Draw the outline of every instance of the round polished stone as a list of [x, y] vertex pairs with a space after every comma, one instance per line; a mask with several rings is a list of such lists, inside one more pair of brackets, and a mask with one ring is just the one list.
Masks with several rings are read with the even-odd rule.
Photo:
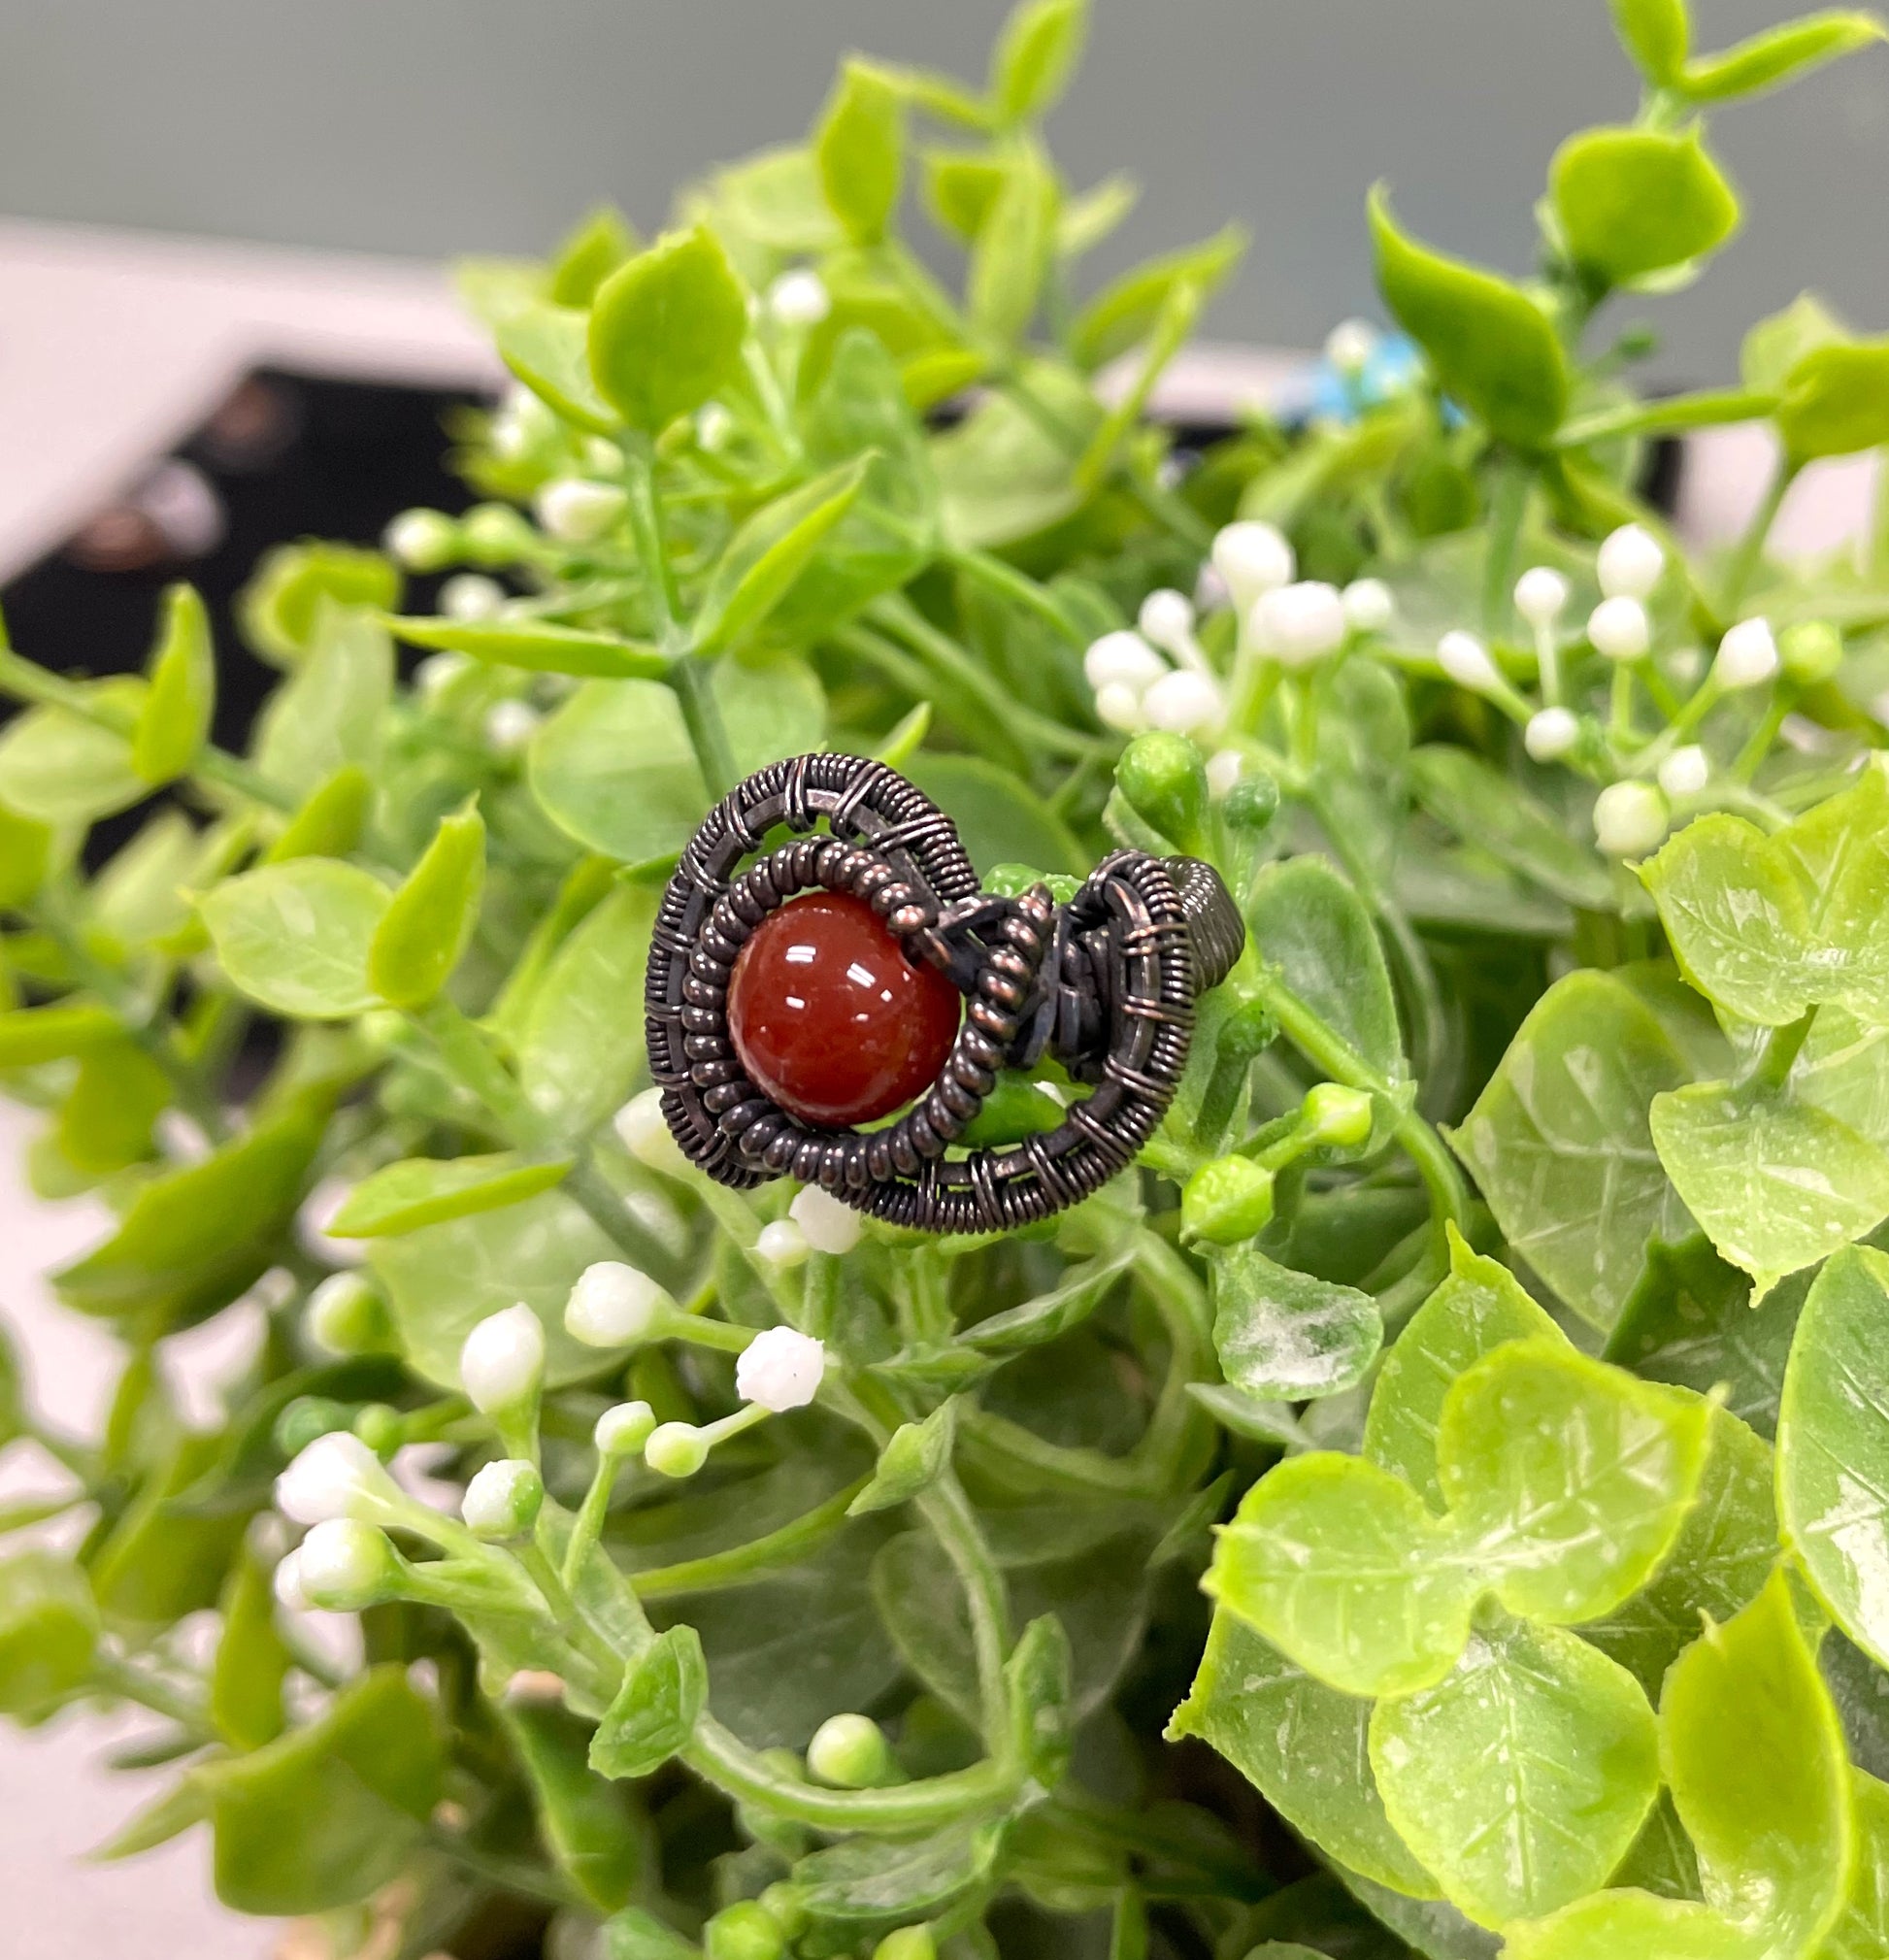
[[962, 996], [944, 975], [907, 960], [897, 938], [864, 900], [845, 893], [814, 892], [796, 897], [768, 915], [749, 937], [734, 963], [727, 999], [728, 1031], [747, 1076], [785, 1111], [811, 1124], [833, 1128], [872, 1121], [900, 1108], [931, 1085], [946, 1058], [959, 1025]]

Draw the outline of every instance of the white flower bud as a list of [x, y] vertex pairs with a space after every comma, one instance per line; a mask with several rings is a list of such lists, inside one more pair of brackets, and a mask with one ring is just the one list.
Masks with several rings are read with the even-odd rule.
[[644, 1450], [645, 1462], [653, 1472], [672, 1478], [684, 1478], [695, 1475], [707, 1460], [711, 1445], [701, 1428], [685, 1422], [667, 1422], [655, 1428], [646, 1440]]
[[494, 704], [487, 714], [483, 723], [483, 734], [487, 747], [498, 755], [511, 756], [519, 753], [529, 743], [539, 727], [541, 718], [537, 711], [527, 702], [516, 699], [507, 699]]
[[1654, 849], [1666, 836], [1670, 813], [1664, 796], [1656, 786], [1636, 781], [1612, 783], [1601, 792], [1594, 809], [1595, 836], [1600, 848], [1609, 856], [1639, 857]]
[[381, 1532], [368, 1524], [349, 1519], [335, 1519], [317, 1523], [304, 1540], [297, 1556], [296, 1588], [312, 1607], [327, 1611], [357, 1611], [385, 1598], [399, 1574], [391, 1547]]
[[768, 288], [767, 305], [775, 319], [782, 325], [794, 329], [810, 328], [822, 322], [831, 312], [831, 299], [827, 287], [817, 273], [809, 268], [798, 268], [781, 273]]
[[571, 478], [551, 481], [541, 489], [534, 500], [534, 512], [544, 532], [562, 543], [577, 544], [592, 543], [612, 529], [623, 512], [627, 502], [624, 491], [616, 485]]
[[1125, 628], [1103, 635], [1086, 649], [1083, 662], [1084, 674], [1091, 687], [1098, 692], [1113, 683], [1128, 686], [1138, 695], [1171, 669], [1143, 635]]
[[1566, 609], [1571, 593], [1569, 581], [1561, 573], [1547, 566], [1537, 566], [1525, 571], [1516, 582], [1513, 595], [1516, 611], [1532, 625], [1541, 630], [1552, 626]]
[[1355, 581], [1344, 587], [1342, 596], [1346, 620], [1352, 631], [1360, 634], [1380, 633], [1390, 624], [1395, 615], [1395, 602], [1390, 587], [1381, 580], [1368, 578]]
[[1231, 593], [1224, 577], [1210, 561], [1202, 564], [1196, 576], [1193, 598], [1197, 615], [1204, 615], [1225, 610], [1231, 603]]
[[675, 1140], [662, 1108], [660, 1090], [652, 1088], [636, 1095], [617, 1112], [612, 1122], [615, 1135], [628, 1153], [647, 1168], [679, 1176], [688, 1170], [688, 1163]]
[[1323, 581], [1309, 581], [1282, 586], [1264, 594], [1253, 606], [1249, 629], [1258, 648], [1290, 668], [1308, 665], [1338, 649], [1347, 636], [1348, 624], [1342, 597], [1335, 587]]
[[1377, 347], [1379, 336], [1377, 329], [1369, 321], [1357, 317], [1342, 321], [1330, 331], [1324, 346], [1324, 358], [1342, 377], [1354, 378], [1366, 368]]
[[307, 1611], [312, 1610], [312, 1603], [302, 1587], [300, 1550], [290, 1550], [279, 1561], [273, 1574], [272, 1589], [277, 1602], [288, 1611]]
[[310, 1294], [305, 1322], [312, 1341], [334, 1355], [352, 1355], [371, 1349], [385, 1331], [386, 1317], [384, 1305], [372, 1283], [358, 1272], [349, 1271], [329, 1275]]
[[1709, 758], [1703, 747], [1693, 744], [1677, 748], [1663, 760], [1657, 772], [1660, 788], [1672, 799], [1681, 799], [1695, 795], [1706, 786], [1710, 774]]
[[622, 1261], [599, 1261], [585, 1268], [571, 1290], [563, 1316], [566, 1331], [585, 1345], [606, 1348], [631, 1345], [647, 1340], [668, 1315], [678, 1311], [673, 1298], [648, 1276]]
[[1246, 520], [1228, 525], [1216, 534], [1211, 547], [1211, 565], [1223, 581], [1233, 603], [1243, 615], [1263, 593], [1289, 583], [1293, 580], [1297, 563], [1290, 544], [1277, 528], [1265, 522]]
[[1645, 654], [1651, 643], [1651, 624], [1643, 604], [1636, 597], [1622, 595], [1604, 599], [1590, 615], [1587, 625], [1587, 637], [1596, 649], [1609, 660], [1624, 662], [1637, 660]]
[[542, 1385], [547, 1343], [543, 1324], [529, 1306], [519, 1303], [486, 1316], [472, 1329], [461, 1347], [459, 1366], [462, 1386], [475, 1407], [487, 1415], [509, 1413], [533, 1400]]
[[1210, 792], [1214, 798], [1224, 798], [1240, 780], [1243, 769], [1244, 758], [1238, 749], [1222, 748], [1210, 755], [1206, 762], [1205, 771]]
[[459, 621], [474, 622], [491, 619], [501, 612], [507, 602], [507, 592], [496, 581], [478, 573], [461, 573], [445, 581], [439, 592], [439, 609], [444, 615]]
[[809, 1247], [814, 1251], [836, 1255], [850, 1252], [859, 1242], [864, 1227], [861, 1214], [817, 1185], [808, 1185], [798, 1192], [789, 1206], [789, 1216], [800, 1227]]
[[341, 1518], [374, 1520], [406, 1503], [399, 1487], [368, 1445], [348, 1431], [330, 1431], [307, 1445], [277, 1478], [275, 1488], [276, 1507], [294, 1522], [311, 1526]]
[[449, 684], [471, 669], [474, 664], [468, 656], [454, 651], [446, 650], [427, 655], [414, 670], [414, 684], [420, 696], [429, 703], [436, 701]]
[[425, 509], [413, 509], [396, 515], [387, 526], [381, 539], [386, 551], [407, 569], [421, 573], [437, 571], [452, 560], [459, 543], [458, 525], [442, 512]]
[[756, 1242], [756, 1252], [763, 1262], [777, 1271], [789, 1270], [805, 1263], [812, 1249], [801, 1226], [790, 1218], [771, 1222], [762, 1227]]
[[545, 1494], [542, 1477], [534, 1465], [522, 1459], [503, 1459], [483, 1465], [472, 1478], [461, 1501], [461, 1513], [468, 1528], [479, 1538], [496, 1543], [520, 1537], [531, 1529], [542, 1508]]
[[761, 1331], [737, 1359], [736, 1389], [740, 1398], [778, 1413], [803, 1407], [814, 1400], [825, 1370], [824, 1345], [789, 1327], [777, 1326]]
[[1542, 709], [1531, 717], [1524, 730], [1524, 747], [1535, 761], [1545, 763], [1560, 759], [1574, 749], [1579, 738], [1579, 722], [1573, 711], [1561, 707]]
[[1183, 592], [1163, 587], [1148, 594], [1139, 611], [1138, 624], [1144, 639], [1171, 655], [1179, 664], [1207, 672], [1208, 661], [1195, 636], [1195, 608]]
[[1147, 725], [1140, 690], [1122, 681], [1110, 681], [1097, 689], [1095, 703], [1097, 716], [1106, 726], [1126, 734], [1141, 733]]
[[734, 435], [736, 419], [724, 404], [713, 401], [704, 405], [697, 413], [695, 419], [696, 441], [701, 448], [712, 453], [720, 450]]
[[612, 1406], [598, 1418], [593, 1430], [593, 1445], [606, 1457], [629, 1456], [642, 1450], [657, 1426], [653, 1411], [646, 1401], [637, 1400]]
[[1438, 646], [1437, 658], [1444, 674], [1459, 685], [1474, 691], [1487, 693], [1501, 687], [1501, 676], [1488, 650], [1475, 635], [1459, 629], [1442, 634]]
[[1148, 727], [1183, 735], [1218, 725], [1225, 715], [1225, 703], [1219, 684], [1211, 676], [1189, 668], [1169, 672], [1147, 688], [1140, 703]]
[[1642, 600], [1655, 588], [1665, 569], [1666, 553], [1656, 539], [1639, 524], [1628, 524], [1613, 531], [1602, 544], [1597, 558], [1597, 578], [1603, 594], [1609, 598], [1624, 597]]
[[318, 1182], [299, 1207], [296, 1221], [296, 1236], [304, 1249], [315, 1259], [330, 1267], [362, 1264], [366, 1249], [362, 1242], [330, 1237], [327, 1227], [352, 1193], [353, 1179], [332, 1176]]
[[1737, 622], [1722, 638], [1712, 670], [1720, 685], [1729, 689], [1740, 689], [1769, 681], [1778, 673], [1780, 658], [1774, 636], [1767, 618], [1753, 617]]

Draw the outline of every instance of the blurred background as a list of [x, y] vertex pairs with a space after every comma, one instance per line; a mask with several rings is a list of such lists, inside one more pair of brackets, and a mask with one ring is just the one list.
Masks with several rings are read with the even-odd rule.
[[[400, 254], [542, 250], [588, 204], [611, 195], [646, 229], [663, 218], [673, 185], [709, 164], [804, 130], [845, 47], [978, 74], [1004, 0], [0, 0], [0, 214]], [[1209, 322], [1215, 337], [1314, 346], [1335, 319], [1372, 305], [1361, 201], [1375, 178], [1390, 179], [1406, 222], [1439, 245], [1519, 271], [1532, 253], [1531, 203], [1559, 139], [1577, 124], [1631, 113], [1637, 84], [1611, 36], [1606, 0], [1099, 0], [1086, 70], [1050, 127], [1060, 158], [1077, 185], [1125, 167], [1145, 186], [1141, 210], [1096, 259], [1097, 274], [1238, 216], [1254, 232], [1247, 262]], [[1889, 165], [1889, 83], [1881, 56], [1841, 63], [1800, 87], [1714, 118], [1714, 139], [1748, 200], [1752, 231], [1694, 291], [1657, 311], [1671, 326], [1663, 372], [1696, 382], [1729, 372], [1740, 325], [1815, 282], [1858, 324], [1889, 325], [1889, 253], [1854, 248], [1877, 236]], [[1713, 48], [1782, 17], [1779, 0], [1698, 0], [1699, 45]]]
[[[439, 475], [439, 394], [495, 387], [498, 372], [437, 268], [454, 253], [543, 251], [598, 199], [614, 199], [646, 232], [662, 224], [676, 185], [714, 163], [804, 132], [845, 48], [978, 76], [1004, 0], [0, 0], [0, 582], [22, 646], [96, 667], [141, 658], [152, 596], [181, 561], [220, 606], [264, 542], [307, 532], [371, 537], [395, 509], [452, 494]], [[1125, 168], [1144, 186], [1141, 208], [1089, 264], [1092, 279], [1238, 217], [1253, 234], [1246, 261], [1206, 323], [1210, 339], [1307, 349], [1346, 315], [1375, 315], [1362, 212], [1367, 186], [1387, 178], [1408, 226], [1447, 250], [1522, 272], [1534, 251], [1533, 204], [1554, 148], [1572, 128], [1632, 114], [1638, 85], [1612, 37], [1606, 0], [1099, 0], [1087, 62], [1050, 135], [1076, 188]], [[1889, 56], [1877, 52], [1714, 119], [1714, 143], [1747, 199], [1751, 229], [1689, 293], [1619, 312], [1660, 322], [1657, 381], [1705, 386], [1732, 378], [1741, 327], [1812, 285], [1861, 329], [1888, 329]], [[139, 1960], [253, 1960], [271, 1947], [268, 1932], [215, 1910], [195, 1836], [127, 1867], [76, 1862], [140, 1801], [137, 1780], [108, 1776], [96, 1729], [65, 1723], [30, 1740], [0, 1733], [0, 1880], [11, 1950]], [[55, 1312], [37, 1276], [103, 1229], [96, 1207], [36, 1208], [16, 1187], [23, 1117], [0, 1109], [0, 1314], [23, 1337], [48, 1414], [78, 1430], [97, 1424], [112, 1359], [98, 1329]], [[1686, 468], [1692, 535], [1724, 535], [1766, 467], [1763, 435], [1732, 429]], [[1806, 543], [1834, 535], [1861, 505], [1858, 469], [1809, 473], [1786, 512]], [[1784, 0], [1695, 0], [1701, 47], [1717, 47], [1779, 18]], [[298, 378], [237, 386], [260, 363]]]

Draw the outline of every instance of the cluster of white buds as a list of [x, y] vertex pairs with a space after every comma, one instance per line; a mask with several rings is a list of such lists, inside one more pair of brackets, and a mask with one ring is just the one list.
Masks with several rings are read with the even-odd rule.
[[543, 485], [533, 500], [533, 511], [544, 533], [561, 543], [580, 545], [594, 543], [612, 530], [626, 510], [627, 496], [621, 487], [582, 478], [558, 478]]
[[1189, 734], [1217, 725], [1226, 713], [1223, 693], [1195, 634], [1195, 611], [1192, 601], [1176, 589], [1164, 588], [1149, 594], [1140, 611], [1137, 629], [1122, 629], [1103, 636], [1088, 648], [1083, 670], [1095, 696], [1097, 716], [1107, 725], [1128, 734], [1151, 728]]
[[808, 1185], [794, 1196], [787, 1218], [774, 1221], [763, 1227], [756, 1241], [756, 1254], [778, 1272], [803, 1265], [812, 1252], [842, 1255], [853, 1249], [863, 1234], [863, 1216], [817, 1185]]

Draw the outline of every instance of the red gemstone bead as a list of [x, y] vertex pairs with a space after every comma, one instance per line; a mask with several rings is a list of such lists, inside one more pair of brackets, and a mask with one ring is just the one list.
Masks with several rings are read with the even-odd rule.
[[734, 963], [727, 999], [728, 1026], [736, 1052], [750, 1079], [784, 1110], [812, 1125], [835, 1127], [871, 1121], [896, 1111], [931, 1085], [947, 1056], [960, 1021], [961, 995], [942, 973], [907, 960], [899, 941], [866, 902], [850, 894], [815, 892], [797, 897], [769, 914], [749, 937]]

